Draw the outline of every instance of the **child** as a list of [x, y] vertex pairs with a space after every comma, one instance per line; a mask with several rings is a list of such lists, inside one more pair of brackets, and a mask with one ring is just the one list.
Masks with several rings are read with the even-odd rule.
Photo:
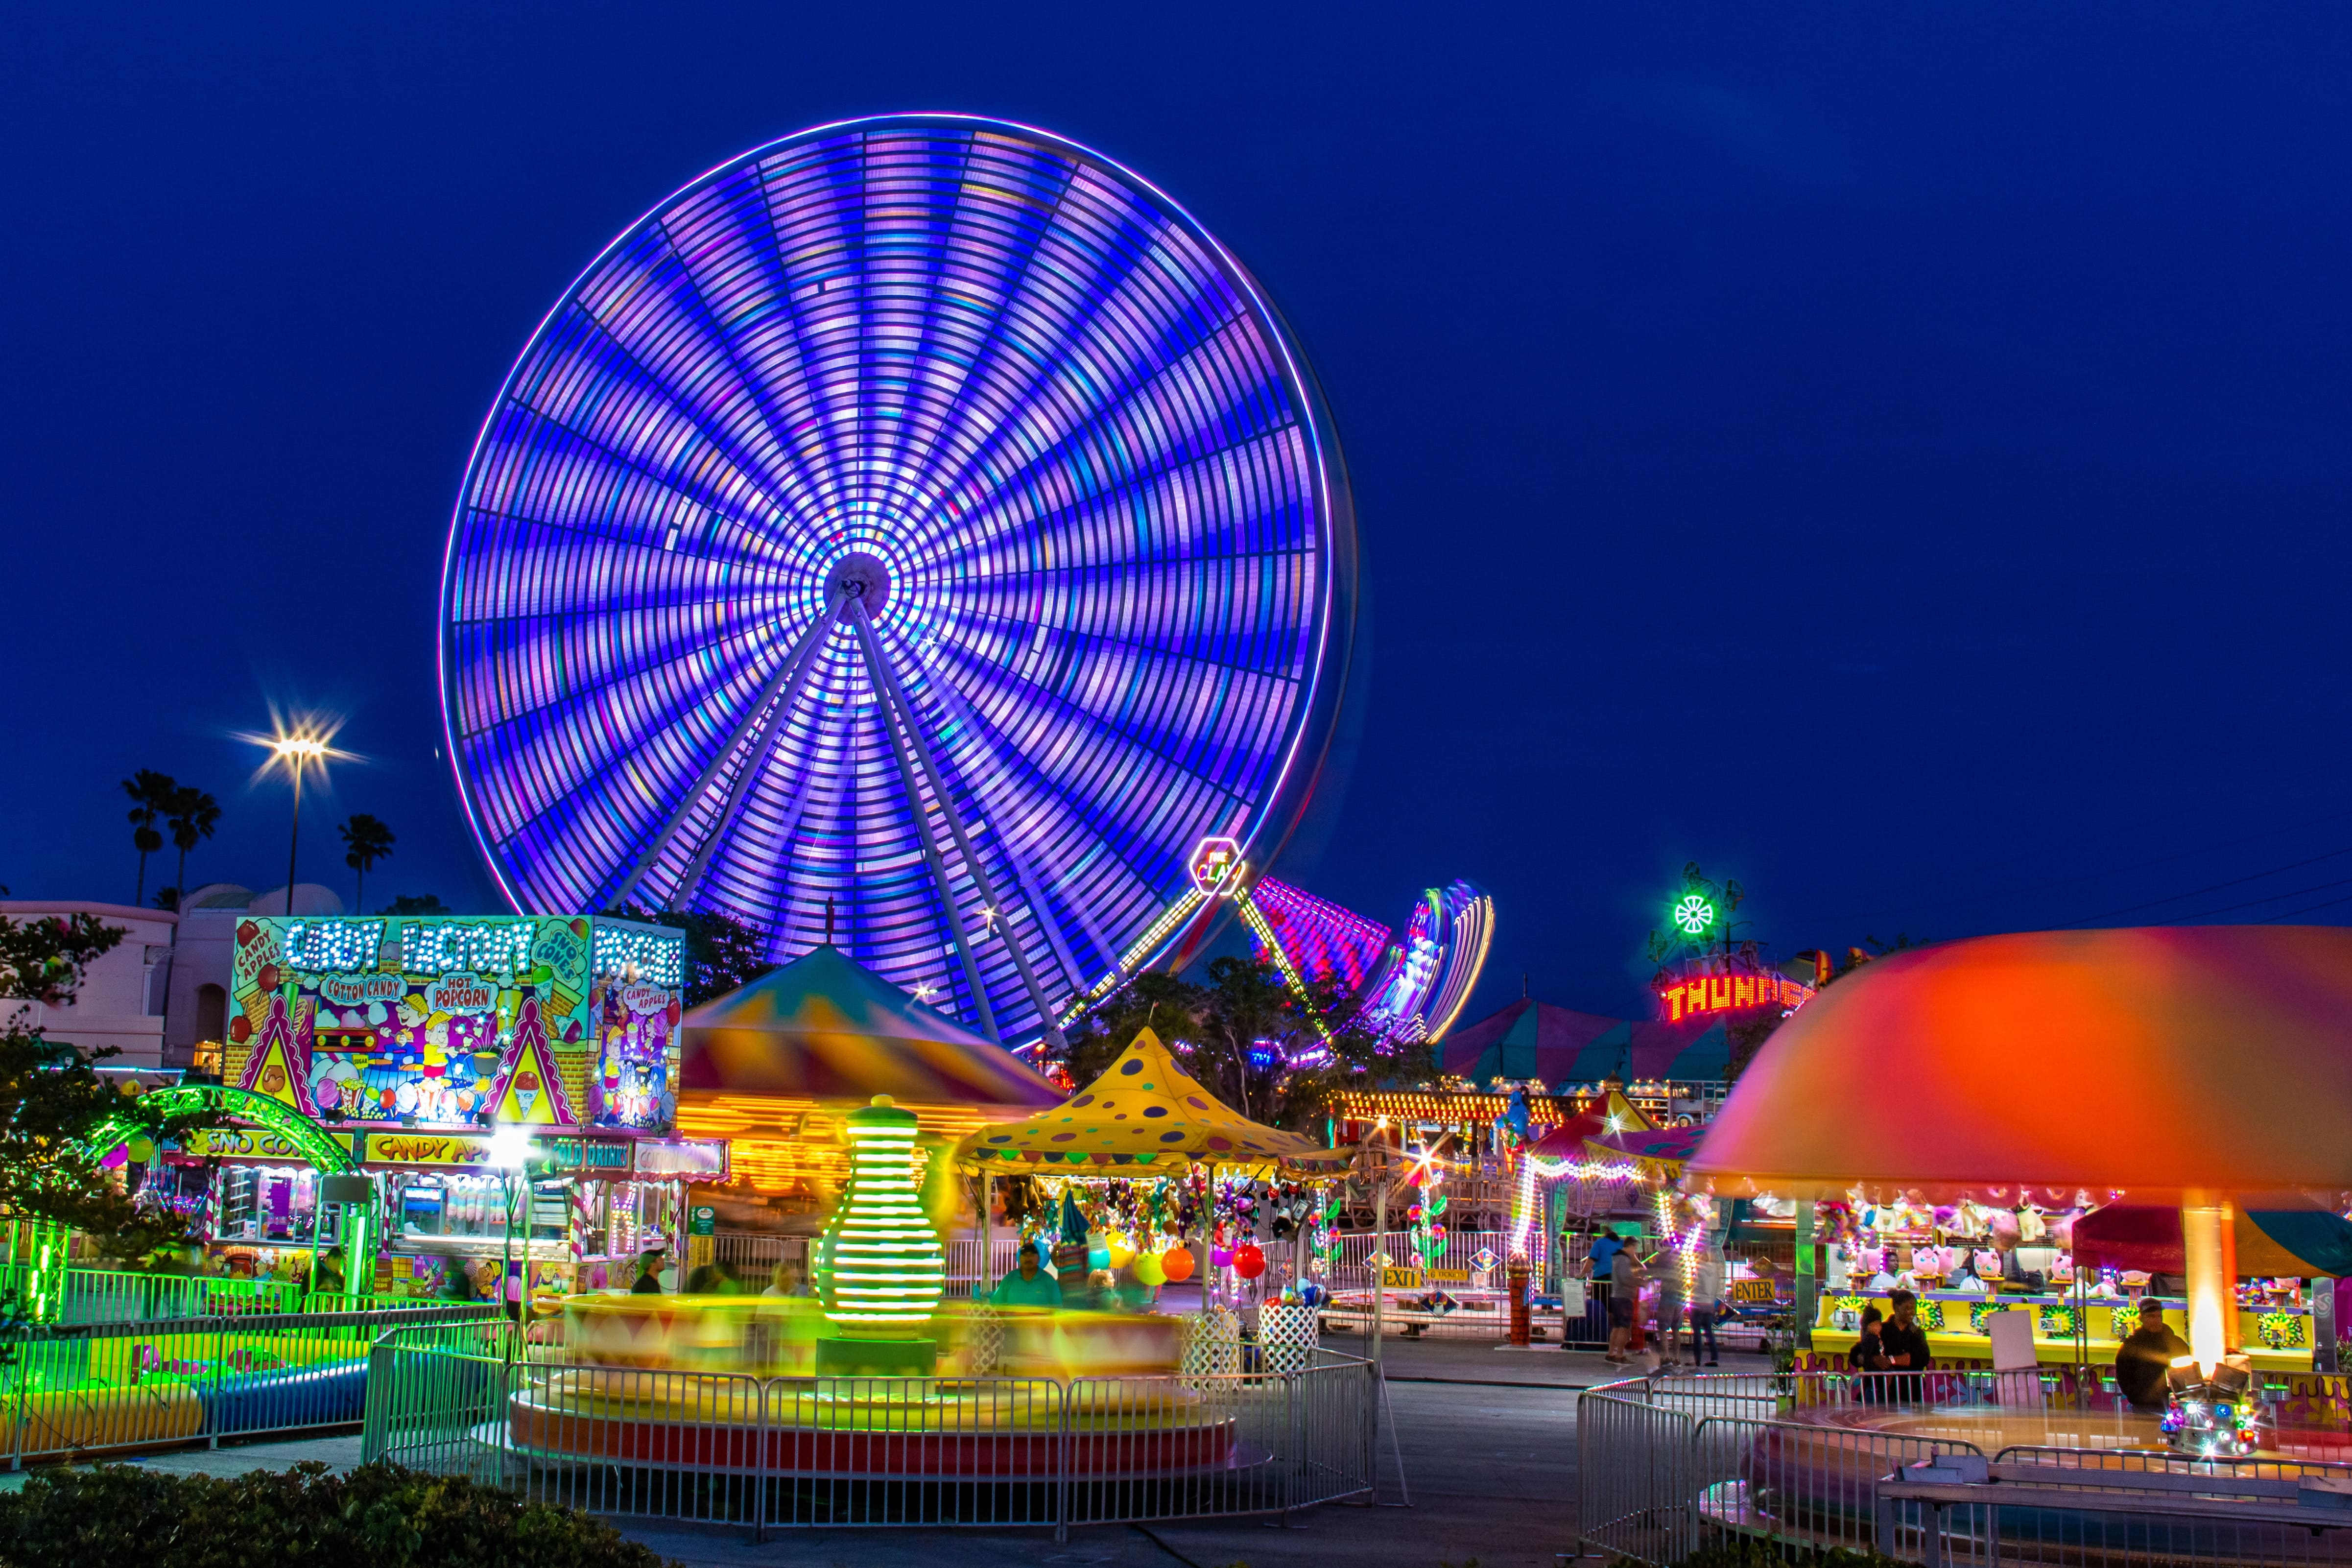
[[[1872, 1305], [1863, 1309], [1859, 1339], [1848, 1354], [1849, 1367], [1858, 1374], [1885, 1371], [1891, 1364], [1884, 1351], [1881, 1330], [1884, 1315], [1878, 1307]], [[1855, 1379], [1858, 1396], [1863, 1403], [1878, 1403], [1883, 1395], [1883, 1380], [1874, 1376], [1861, 1375]]]

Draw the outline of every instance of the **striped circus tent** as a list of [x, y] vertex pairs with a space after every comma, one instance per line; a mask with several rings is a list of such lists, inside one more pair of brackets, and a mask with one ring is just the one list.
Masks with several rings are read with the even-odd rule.
[[1596, 1083], [1612, 1075], [1626, 1080], [1710, 1081], [1723, 1079], [1728, 1057], [1728, 1038], [1720, 1019], [1674, 1024], [1624, 1020], [1581, 1013], [1523, 998], [1473, 1024], [1453, 1030], [1439, 1047], [1444, 1071], [1482, 1085], [1498, 1078], [1512, 1080], [1539, 1079], [1549, 1085]]
[[903, 1102], [1027, 1109], [1056, 1102], [1055, 1087], [1003, 1049], [913, 998], [828, 945], [822, 945], [752, 984], [688, 1012], [682, 1021], [681, 1101], [711, 1095], [772, 1095], [866, 1104], [878, 1092]]

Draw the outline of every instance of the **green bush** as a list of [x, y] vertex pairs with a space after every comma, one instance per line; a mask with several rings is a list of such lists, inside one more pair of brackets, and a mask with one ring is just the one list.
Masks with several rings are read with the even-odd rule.
[[1790, 1542], [1772, 1542], [1748, 1536], [1727, 1535], [1718, 1537], [1683, 1560], [1675, 1568], [1916, 1568], [1909, 1564], [1872, 1552], [1832, 1548], [1825, 1552]]
[[0, 1563], [10, 1568], [662, 1568], [663, 1559], [596, 1519], [572, 1510], [532, 1504], [497, 1488], [377, 1463], [337, 1476], [320, 1463], [304, 1463], [284, 1472], [257, 1470], [234, 1479], [171, 1474], [129, 1465], [37, 1472], [16, 1494], [0, 1495]]

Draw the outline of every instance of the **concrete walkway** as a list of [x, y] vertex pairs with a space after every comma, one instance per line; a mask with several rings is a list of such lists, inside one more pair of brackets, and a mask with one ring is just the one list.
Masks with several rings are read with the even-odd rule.
[[[693, 1568], [928, 1568], [946, 1558], [964, 1568], [1032, 1568], [1037, 1564], [1083, 1564], [1094, 1568], [1282, 1568], [1345, 1561], [1353, 1568], [1435, 1568], [1476, 1558], [1482, 1568], [1556, 1568], [1555, 1554], [1574, 1550], [1575, 1398], [1579, 1389], [1625, 1375], [1594, 1352], [1507, 1349], [1475, 1342], [1392, 1340], [1383, 1348], [1397, 1438], [1412, 1507], [1332, 1504], [1294, 1514], [1292, 1529], [1258, 1519], [1076, 1529], [1061, 1546], [1045, 1529], [779, 1531], [756, 1546], [743, 1530], [616, 1521], [626, 1534]], [[231, 1475], [317, 1460], [342, 1469], [360, 1461], [356, 1435], [173, 1452], [133, 1461], [159, 1470]], [[1384, 1499], [1399, 1502], [1394, 1463], [1385, 1433], [1380, 1445]], [[1765, 1370], [1763, 1357], [1726, 1356], [1724, 1370]], [[1325, 1342], [1334, 1351], [1360, 1355], [1364, 1341], [1341, 1337]], [[16, 1476], [0, 1478], [0, 1489], [23, 1484]]]

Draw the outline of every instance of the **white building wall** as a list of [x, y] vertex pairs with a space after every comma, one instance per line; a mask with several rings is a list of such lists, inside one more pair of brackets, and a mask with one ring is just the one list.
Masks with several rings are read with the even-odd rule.
[[100, 902], [0, 900], [0, 914], [17, 921], [87, 914], [126, 933], [121, 943], [89, 965], [73, 1003], [51, 1006], [31, 1002], [0, 1001], [0, 1013], [14, 1013], [51, 1038], [87, 1050], [111, 1047], [121, 1053], [106, 1066], [153, 1068], [163, 1065], [164, 992], [176, 916], [169, 912]]

